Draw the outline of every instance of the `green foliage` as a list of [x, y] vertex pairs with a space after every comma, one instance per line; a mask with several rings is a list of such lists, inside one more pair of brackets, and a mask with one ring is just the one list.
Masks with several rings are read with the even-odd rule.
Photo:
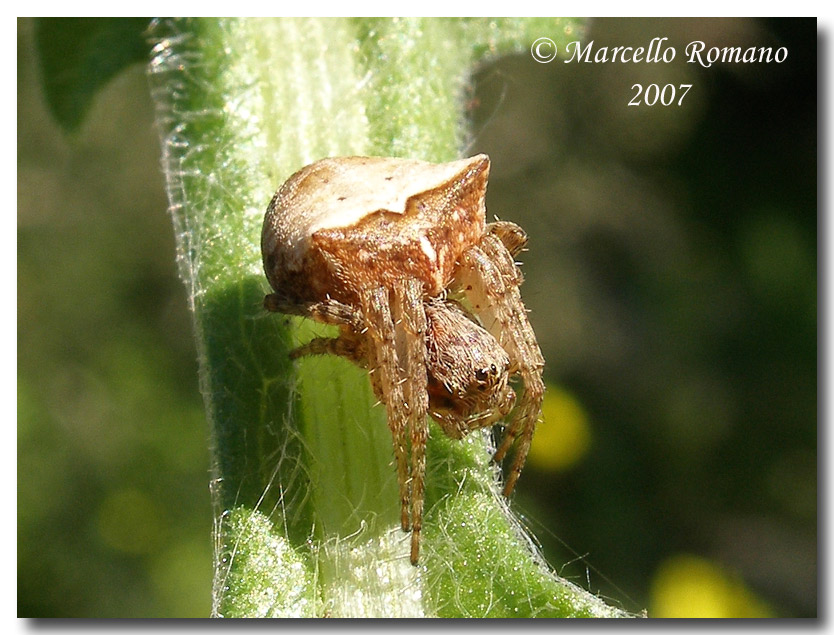
[[[221, 559], [229, 565], [225, 569], [229, 577], [219, 578], [216, 583], [237, 591], [229, 593], [224, 609], [229, 616], [267, 617], [318, 617], [315, 582], [313, 573], [303, 559], [298, 556], [286, 538], [276, 534], [270, 520], [261, 513], [238, 507], [224, 515], [225, 529], [228, 549], [222, 553]], [[217, 589], [214, 593], [222, 595], [222, 590]]]
[[56, 119], [67, 129], [74, 130], [78, 128], [91, 102], [102, 86], [126, 66], [147, 60], [147, 46], [143, 32], [149, 24], [149, 18], [38, 18], [36, 22], [36, 39], [44, 86], [48, 102]]

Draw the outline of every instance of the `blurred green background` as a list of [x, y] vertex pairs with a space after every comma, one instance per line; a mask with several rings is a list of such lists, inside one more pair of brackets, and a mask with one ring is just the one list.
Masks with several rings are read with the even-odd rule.
[[[523, 294], [547, 361], [548, 401], [514, 505], [558, 572], [629, 610], [660, 616], [815, 616], [817, 612], [817, 20], [689, 19], [591, 20], [586, 39], [596, 46], [643, 45], [663, 35], [679, 52], [673, 64], [562, 64], [539, 64], [522, 54], [479, 69], [466, 100], [474, 138], [466, 153], [487, 152], [493, 161], [487, 205], [490, 213], [521, 224], [531, 235]], [[42, 617], [206, 616], [210, 610], [212, 510], [210, 504], [208, 434], [197, 385], [196, 357], [183, 288], [177, 276], [148, 83], [139, 64], [117, 75], [101, 92], [77, 133], [67, 135], [46, 110], [30, 19], [18, 21], [18, 615]], [[694, 39], [718, 46], [787, 46], [790, 55], [784, 64], [697, 66], [683, 63], [683, 48]], [[682, 107], [627, 107], [637, 84], [694, 84]]]

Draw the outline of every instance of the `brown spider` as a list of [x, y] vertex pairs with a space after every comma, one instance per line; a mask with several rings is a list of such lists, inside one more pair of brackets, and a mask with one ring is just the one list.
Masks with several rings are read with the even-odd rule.
[[523, 278], [513, 259], [527, 242], [524, 230], [509, 222], [486, 223], [484, 199], [490, 162], [485, 154], [441, 165], [399, 158], [345, 157], [322, 159], [298, 171], [279, 188], [266, 211], [262, 237], [263, 266], [274, 293], [265, 297], [265, 307], [271, 311], [300, 315], [341, 327], [339, 338], [317, 338], [293, 352], [292, 356], [327, 353], [343, 356], [371, 370], [373, 390], [385, 405], [393, 440], [400, 495], [402, 528], [411, 531], [411, 563], [418, 561], [424, 499], [425, 450], [428, 433], [428, 413], [449, 437], [461, 439], [471, 430], [491, 426], [512, 411], [516, 395], [507, 383], [510, 376], [520, 375], [525, 387], [493, 459], [499, 462], [518, 439], [516, 453], [505, 483], [504, 496], [511, 494], [526, 459], [541, 407], [544, 389], [542, 376], [544, 361], [518, 291]]

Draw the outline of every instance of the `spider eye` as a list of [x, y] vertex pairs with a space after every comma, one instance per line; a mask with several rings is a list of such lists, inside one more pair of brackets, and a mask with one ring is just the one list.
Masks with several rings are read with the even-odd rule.
[[[490, 371], [487, 369], [480, 368], [475, 370], [475, 375], [476, 379], [480, 382], [482, 382], [486, 380]], [[492, 368], [494, 373], [494, 365], [490, 368]]]

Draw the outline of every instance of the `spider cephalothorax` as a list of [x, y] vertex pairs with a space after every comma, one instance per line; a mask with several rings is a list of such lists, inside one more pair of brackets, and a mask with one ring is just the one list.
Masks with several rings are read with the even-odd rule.
[[[275, 194], [266, 212], [261, 243], [266, 275], [275, 292], [264, 299], [267, 310], [301, 315], [341, 327], [341, 336], [331, 339], [317, 338], [292, 354], [336, 353], [372, 370], [373, 389], [386, 408], [392, 437], [400, 491], [402, 528], [412, 531], [411, 562], [417, 563], [423, 511], [427, 414], [434, 418], [449, 437], [462, 439], [469, 431], [493, 425], [509, 414], [511, 419], [494, 458], [499, 461], [518, 440], [503, 493], [510, 495], [524, 464], [541, 408], [544, 388], [541, 376], [544, 362], [518, 290], [523, 279], [513, 259], [526, 243], [526, 234], [508, 221], [486, 224], [484, 199], [489, 168], [488, 156], [481, 155], [443, 165], [404, 159], [373, 157], [342, 157], [319, 160], [294, 174]], [[525, 387], [514, 410], [515, 394], [507, 383], [512, 375], [520, 375]]]

